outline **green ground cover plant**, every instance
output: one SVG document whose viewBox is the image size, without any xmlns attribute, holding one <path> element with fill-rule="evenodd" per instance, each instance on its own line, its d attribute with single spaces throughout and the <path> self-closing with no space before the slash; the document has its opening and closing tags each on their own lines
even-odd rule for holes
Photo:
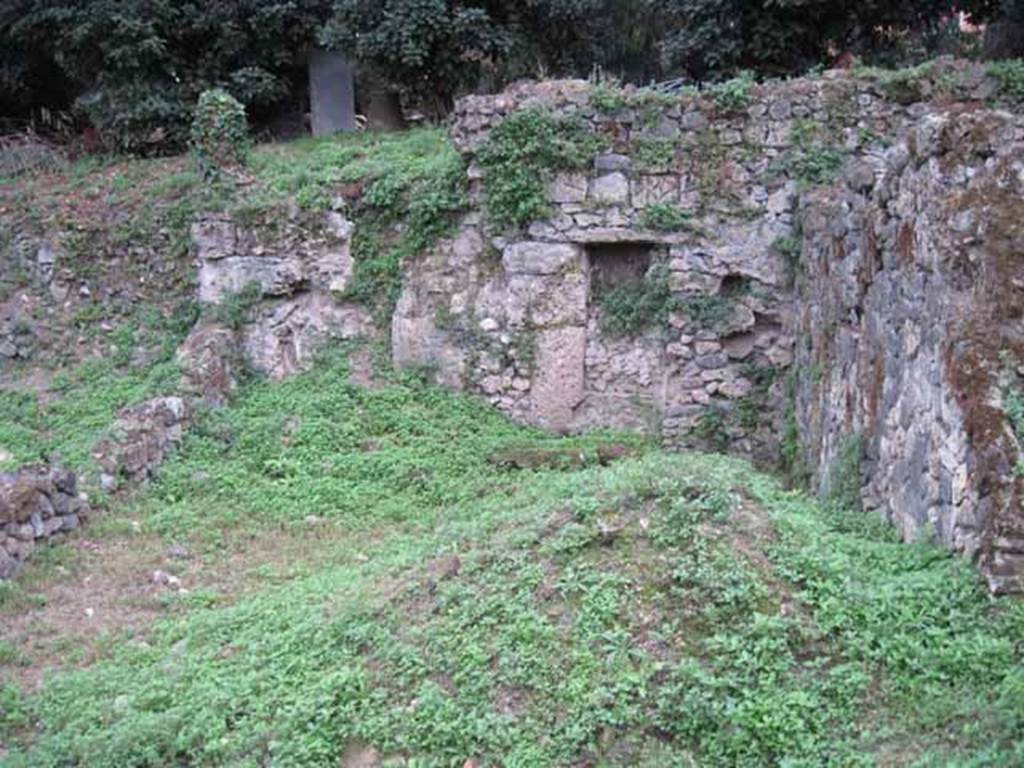
<svg viewBox="0 0 1024 768">
<path fill-rule="evenodd" d="M 57 368 L 43 393 L 14 384 L 0 384 L 0 444 L 11 456 L 6 462 L 0 462 L 0 469 L 41 461 L 52 461 L 89 474 L 94 468 L 91 452 L 94 443 L 106 434 L 120 409 L 157 395 L 173 393 L 179 386 L 180 371 L 174 360 L 174 352 L 196 318 L 196 306 L 188 301 L 168 318 L 157 312 L 142 313 L 105 333 L 109 353 Z M 146 361 L 140 364 L 131 359 L 132 353 L 140 344 L 149 350 Z"/>
<path fill-rule="evenodd" d="M 609 765 L 1008 765 L 1024 759 L 1019 733 L 1024 724 L 1021 602 L 989 598 L 971 566 L 927 544 L 905 546 L 881 520 L 817 502 L 728 457 L 643 451 L 608 466 L 527 470 L 488 465 L 488 454 L 512 446 L 587 446 L 511 425 L 481 402 L 399 377 L 372 391 L 348 383 L 343 355 L 288 383 L 250 382 L 233 406 L 207 416 L 131 513 L 145 528 L 203 550 L 217 547 L 223 530 L 243 526 L 255 537 L 315 518 L 344 532 L 326 565 L 278 579 L 271 570 L 257 590 L 236 600 L 182 597 L 180 609 L 145 638 L 116 639 L 109 660 L 53 677 L 38 694 L 2 687 L 0 737 L 11 746 L 7 766 L 336 765 L 352 749 L 372 745 L 387 765 L 572 765 L 580 760 Z"/>
</svg>

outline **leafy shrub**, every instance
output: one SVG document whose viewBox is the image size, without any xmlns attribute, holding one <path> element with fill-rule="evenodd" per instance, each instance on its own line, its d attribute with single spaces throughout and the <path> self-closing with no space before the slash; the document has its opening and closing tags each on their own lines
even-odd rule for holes
<svg viewBox="0 0 1024 768">
<path fill-rule="evenodd" d="M 16 13 L 12 7 L 0 23 L 0 102 L 7 103 L 7 55 L 24 50 L 22 67 L 38 70 L 23 85 L 17 110 L 40 100 L 51 109 L 75 108 L 90 119 L 106 149 L 143 154 L 160 154 L 179 150 L 187 145 L 193 105 L 205 88 L 224 87 L 243 102 L 257 120 L 278 113 L 291 95 L 300 92 L 308 78 L 304 58 L 295 52 L 308 46 L 332 8 L 329 0 L 238 0 L 228 3 L 184 3 L 173 0 L 52 0 L 22 4 Z"/>
<path fill-rule="evenodd" d="M 719 329 L 733 317 L 736 308 L 734 296 L 706 295 L 689 295 L 678 302 L 679 308 L 684 311 L 695 328 L 702 329 Z"/>
<path fill-rule="evenodd" d="M 716 85 L 712 89 L 712 96 L 717 107 L 727 113 L 739 112 L 750 104 L 754 82 L 753 72 L 743 71 L 736 77 Z"/>
<path fill-rule="evenodd" d="M 587 168 L 606 142 L 585 128 L 580 122 L 567 118 L 559 118 L 538 109 L 529 108 L 517 111 L 492 130 L 487 142 L 480 150 L 479 161 L 485 172 L 486 210 L 490 221 L 498 228 L 520 227 L 547 214 L 549 207 L 547 186 L 554 172 Z"/>
<path fill-rule="evenodd" d="M 1014 59 L 990 63 L 986 72 L 999 82 L 1003 94 L 1016 101 L 1024 101 L 1024 59 Z"/>
<path fill-rule="evenodd" d="M 616 83 L 610 83 L 602 82 L 592 88 L 590 97 L 591 103 L 597 110 L 606 113 L 613 113 L 623 109 L 626 105 L 626 97 L 621 87 Z"/>
<path fill-rule="evenodd" d="M 642 136 L 632 142 L 631 153 L 633 161 L 638 170 L 655 173 L 665 172 L 671 169 L 675 158 L 676 142 L 671 139 Z"/>
<path fill-rule="evenodd" d="M 244 106 L 226 91 L 218 88 L 205 91 L 200 95 L 194 114 L 191 129 L 191 144 L 201 173 L 208 178 L 217 177 L 222 170 L 229 170 L 245 164 L 249 149 L 248 125 Z"/>
<path fill-rule="evenodd" d="M 664 265 L 656 265 L 649 270 L 642 280 L 615 286 L 599 298 L 602 311 L 602 323 L 605 330 L 613 334 L 634 334 L 651 327 L 665 326 L 676 303 L 671 291 L 669 283 L 668 268 Z"/>
<path fill-rule="evenodd" d="M 826 184 L 832 181 L 846 161 L 846 151 L 829 140 L 818 124 L 807 121 L 795 121 L 792 130 L 792 146 L 772 164 L 771 171 L 778 174 L 784 174 L 808 186 Z"/>
<path fill-rule="evenodd" d="M 692 221 L 692 214 L 676 205 L 665 203 L 656 203 L 648 206 L 641 213 L 639 221 L 642 228 L 666 232 L 674 232 L 694 228 Z"/>
</svg>

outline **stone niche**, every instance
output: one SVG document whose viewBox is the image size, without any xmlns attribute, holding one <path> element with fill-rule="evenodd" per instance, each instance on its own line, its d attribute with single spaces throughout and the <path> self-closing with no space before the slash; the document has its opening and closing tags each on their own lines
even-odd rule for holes
<svg viewBox="0 0 1024 768">
<path fill-rule="evenodd" d="M 576 230 L 563 239 L 488 240 L 475 216 L 469 216 L 456 236 L 409 264 L 392 327 L 392 350 L 397 366 L 429 366 L 441 383 L 481 393 L 515 419 L 565 433 L 603 427 L 641 431 L 661 436 L 668 447 L 728 443 L 734 451 L 767 458 L 774 449 L 774 410 L 764 406 L 777 399 L 792 345 L 782 326 L 781 299 L 768 281 L 775 272 L 747 262 L 726 243 L 706 244 L 694 233 L 668 235 L 607 226 Z M 617 288 L 656 278 L 666 282 L 674 309 L 668 316 L 629 333 L 607 331 L 602 298 Z M 761 234 L 768 255 L 774 229 Z"/>
</svg>

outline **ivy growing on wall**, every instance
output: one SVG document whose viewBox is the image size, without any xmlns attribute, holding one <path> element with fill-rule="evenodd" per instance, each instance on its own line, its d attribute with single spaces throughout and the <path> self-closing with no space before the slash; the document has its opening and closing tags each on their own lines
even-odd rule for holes
<svg viewBox="0 0 1024 768">
<path fill-rule="evenodd" d="M 670 314 L 678 305 L 669 285 L 668 265 L 661 264 L 653 266 L 641 280 L 617 285 L 599 297 L 602 314 L 602 323 L 605 331 L 619 335 L 634 334 L 653 327 L 667 326 Z"/>
<path fill-rule="evenodd" d="M 692 214 L 676 205 L 668 203 L 654 203 L 645 208 L 641 213 L 639 219 L 640 226 L 646 229 L 663 232 L 676 232 L 686 230 L 702 233 L 700 226 L 693 221 Z"/>
<path fill-rule="evenodd" d="M 847 154 L 844 149 L 834 144 L 822 131 L 820 125 L 807 121 L 796 121 L 793 126 L 792 133 L 793 146 L 773 164 L 772 169 L 776 174 L 783 174 L 798 181 L 803 186 L 815 186 L 830 183 L 836 176 L 846 161 Z"/>
<path fill-rule="evenodd" d="M 518 228 L 549 213 L 547 186 L 555 172 L 585 169 L 606 145 L 606 140 L 592 132 L 579 121 L 555 116 L 542 110 L 529 108 L 515 112 L 493 130 L 479 153 L 478 159 L 484 171 L 486 193 L 485 208 L 489 221 L 498 229 Z"/>
<path fill-rule="evenodd" d="M 207 179 L 216 178 L 222 170 L 236 168 L 245 164 L 250 148 L 247 120 L 244 106 L 225 90 L 217 88 L 205 91 L 200 95 L 195 111 L 191 127 L 191 145 L 201 174 Z"/>
</svg>

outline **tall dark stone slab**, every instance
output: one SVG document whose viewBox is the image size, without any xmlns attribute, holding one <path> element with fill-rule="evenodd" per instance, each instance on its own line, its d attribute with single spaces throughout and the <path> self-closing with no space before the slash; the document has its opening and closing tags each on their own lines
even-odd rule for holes
<svg viewBox="0 0 1024 768">
<path fill-rule="evenodd" d="M 356 130 L 355 113 L 353 65 L 342 53 L 322 50 L 315 50 L 310 53 L 308 62 L 309 72 L 311 111 L 311 128 L 314 136 L 328 135 L 340 132 Z"/>
</svg>

